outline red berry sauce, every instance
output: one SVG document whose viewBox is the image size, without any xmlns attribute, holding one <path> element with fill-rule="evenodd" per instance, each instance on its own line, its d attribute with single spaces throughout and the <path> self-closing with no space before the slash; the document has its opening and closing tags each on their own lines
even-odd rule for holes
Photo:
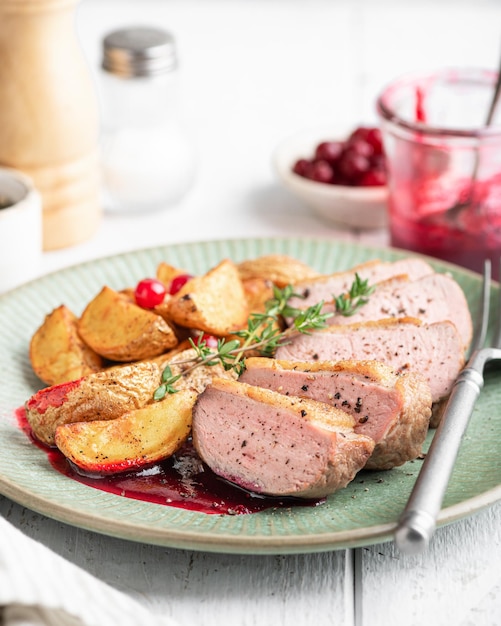
<svg viewBox="0 0 501 626">
<path fill-rule="evenodd" d="M 66 400 L 68 393 L 80 385 L 82 379 L 63 383 L 49 387 L 43 388 L 31 397 L 28 402 L 28 406 L 32 409 L 36 409 L 39 413 L 43 414 L 50 406 L 55 407 L 61 406 Z"/>
<path fill-rule="evenodd" d="M 219 478 L 200 459 L 189 440 L 177 454 L 164 462 L 145 469 L 107 476 L 82 474 L 55 448 L 48 448 L 34 439 L 26 419 L 25 409 L 21 408 L 15 411 L 19 426 L 34 443 L 46 452 L 49 462 L 56 471 L 87 486 L 127 498 L 208 514 L 218 514 L 235 515 L 256 513 L 271 508 L 289 508 L 293 506 L 316 506 L 323 503 L 326 499 L 307 500 L 296 498 L 265 497 L 245 491 Z"/>
<path fill-rule="evenodd" d="M 499 256 L 501 249 L 501 218 L 498 207 L 501 201 L 501 173 L 486 181 L 478 181 L 473 198 L 478 208 L 474 210 L 467 210 L 450 220 L 447 215 L 447 210 L 461 200 L 462 196 L 467 196 L 470 180 L 464 181 L 464 186 L 453 193 L 443 188 L 440 181 L 431 177 L 426 180 L 421 178 L 404 180 L 398 178 L 389 199 L 389 210 L 392 216 L 390 224 L 391 244 L 396 247 L 432 256 L 473 270 L 479 273 L 483 271 L 484 259 L 491 259 L 493 278 L 499 280 Z"/>
</svg>

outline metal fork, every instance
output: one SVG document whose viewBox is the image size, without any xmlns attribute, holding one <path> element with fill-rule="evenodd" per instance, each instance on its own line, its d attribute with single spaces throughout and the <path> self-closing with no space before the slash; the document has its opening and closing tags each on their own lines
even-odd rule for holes
<svg viewBox="0 0 501 626">
<path fill-rule="evenodd" d="M 460 446 L 476 402 L 484 385 L 484 369 L 487 363 L 494 360 L 501 360 L 501 289 L 498 301 L 497 326 L 489 347 L 484 346 L 488 326 L 491 280 L 491 262 L 485 261 L 479 316 L 468 362 L 457 378 L 411 494 L 394 533 L 395 543 L 401 552 L 407 554 L 417 554 L 426 549 L 435 531 L 437 519 Z"/>
</svg>

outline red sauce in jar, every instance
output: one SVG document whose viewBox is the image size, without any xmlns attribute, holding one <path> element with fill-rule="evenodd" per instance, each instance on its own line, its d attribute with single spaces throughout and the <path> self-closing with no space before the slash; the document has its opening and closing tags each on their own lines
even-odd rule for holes
<svg viewBox="0 0 501 626">
<path fill-rule="evenodd" d="M 493 279 L 499 280 L 499 256 L 501 252 L 501 173 L 483 181 L 477 181 L 471 200 L 473 208 L 455 213 L 446 211 L 469 197 L 469 180 L 452 195 L 442 189 L 440 180 L 431 177 L 405 180 L 399 179 L 389 200 L 389 206 L 392 218 L 390 226 L 391 234 L 391 242 L 393 246 L 428 255 L 468 268 L 480 273 L 483 271 L 484 259 L 491 259 Z"/>
</svg>

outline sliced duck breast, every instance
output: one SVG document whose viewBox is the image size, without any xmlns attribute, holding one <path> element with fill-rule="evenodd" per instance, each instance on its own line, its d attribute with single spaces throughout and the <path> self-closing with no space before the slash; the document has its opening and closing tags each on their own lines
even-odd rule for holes
<svg viewBox="0 0 501 626">
<path fill-rule="evenodd" d="M 238 380 L 289 395 L 311 398 L 341 409 L 352 415 L 355 420 L 354 431 L 369 436 L 376 442 L 376 446 L 365 468 L 385 470 L 402 464 L 419 456 L 428 430 L 432 404 L 429 386 L 420 376 L 412 373 L 397 375 L 391 367 L 375 361 L 343 361 L 303 362 L 279 360 L 260 357 L 253 357 L 246 360 L 246 369 Z"/>
<path fill-rule="evenodd" d="M 355 420 L 344 411 L 306 398 L 288 397 L 279 393 L 237 381 L 215 378 L 198 398 L 193 411 L 193 443 L 202 460 L 219 476 L 256 493 L 278 496 L 292 496 L 304 498 L 317 498 L 326 496 L 346 486 L 366 463 L 374 448 L 374 440 L 353 430 Z"/>
<path fill-rule="evenodd" d="M 329 324 L 343 324 L 390 318 L 415 317 L 427 323 L 448 320 L 453 322 L 459 331 L 465 350 L 469 345 L 472 338 L 472 320 L 467 301 L 463 291 L 457 282 L 449 275 L 437 273 L 432 273 L 413 281 L 392 279 L 378 284 L 365 305 L 361 306 L 354 315 L 347 317 L 340 314 L 336 314 L 328 320 Z M 324 311 L 335 311 L 334 304 L 326 304 Z"/>
<path fill-rule="evenodd" d="M 378 260 L 370 261 L 359 265 L 349 270 L 321 276 L 298 282 L 294 284 L 294 290 L 300 297 L 291 298 L 288 304 L 299 309 L 304 309 L 321 301 L 331 302 L 334 297 L 341 295 L 349 290 L 355 279 L 357 273 L 362 280 L 368 280 L 368 285 L 374 285 L 397 276 L 405 276 L 412 281 L 434 272 L 433 268 L 425 261 L 417 257 L 409 257 L 393 262 L 385 262 Z"/>
<path fill-rule="evenodd" d="M 412 371 L 422 376 L 430 387 L 433 403 L 448 396 L 455 380 L 465 362 L 463 342 L 454 324 L 449 321 L 436 322 L 432 324 L 425 324 L 416 318 L 389 319 L 345 325 L 334 325 L 309 334 L 299 334 L 293 337 L 290 342 L 278 348 L 275 355 L 277 359 L 299 361 L 373 360 L 380 361 L 392 367 L 398 372 Z"/>
</svg>

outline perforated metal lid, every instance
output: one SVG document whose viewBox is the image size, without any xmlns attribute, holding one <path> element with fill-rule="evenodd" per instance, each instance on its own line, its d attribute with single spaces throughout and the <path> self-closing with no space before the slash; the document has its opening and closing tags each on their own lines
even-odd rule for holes
<svg viewBox="0 0 501 626">
<path fill-rule="evenodd" d="M 177 66 L 177 59 L 175 41 L 170 33 L 161 29 L 149 27 L 128 27 L 108 33 L 103 40 L 103 53 L 102 68 L 111 73 L 127 78 L 145 76 L 152 76 L 174 70 Z"/>
</svg>

